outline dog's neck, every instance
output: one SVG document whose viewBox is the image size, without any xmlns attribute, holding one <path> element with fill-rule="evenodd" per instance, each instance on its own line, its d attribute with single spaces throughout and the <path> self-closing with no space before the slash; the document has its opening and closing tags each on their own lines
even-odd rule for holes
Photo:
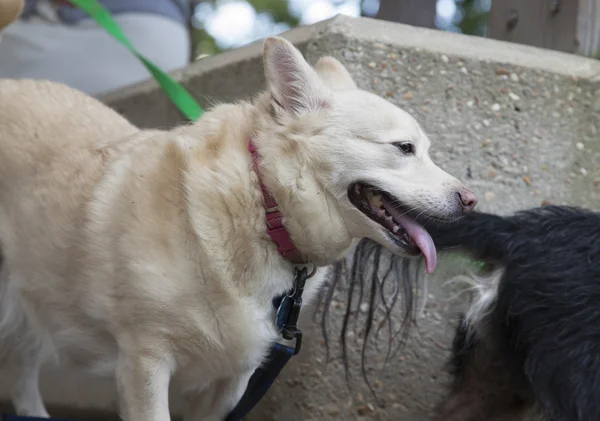
<svg viewBox="0 0 600 421">
<path fill-rule="evenodd" d="M 252 140 L 260 156 L 258 168 L 262 181 L 276 202 L 283 217 L 285 226 L 297 248 L 303 256 L 316 265 L 326 266 L 341 258 L 352 244 L 345 225 L 339 225 L 340 219 L 333 221 L 328 216 L 334 200 L 315 176 L 319 171 L 318 164 L 311 159 L 310 146 L 303 140 L 310 137 L 313 130 L 318 130 L 313 121 L 295 121 L 288 123 L 277 121 L 270 109 L 268 95 L 264 95 L 255 103 L 254 108 Z"/>
<path fill-rule="evenodd" d="M 267 232 L 270 237 L 277 246 L 279 254 L 286 259 L 295 264 L 304 264 L 309 263 L 307 258 L 301 254 L 293 242 L 289 233 L 285 227 L 283 221 L 283 217 L 276 201 L 262 181 L 259 168 L 259 161 L 260 157 L 251 135 L 248 142 L 248 148 L 253 161 L 253 166 L 257 176 L 262 193 L 266 217 L 265 222 L 267 226 Z"/>
<path fill-rule="evenodd" d="M 258 154 L 258 168 L 262 182 L 277 203 L 284 225 L 297 249 L 307 260 L 319 266 L 329 265 L 341 257 L 350 246 L 345 225 L 337 228 L 327 217 L 331 199 L 314 177 L 315 171 L 302 144 L 283 139 L 285 135 L 268 112 L 268 105 L 263 98 L 253 104 L 245 103 L 219 106 L 204 115 L 201 120 L 190 126 L 182 127 L 181 132 L 197 140 L 197 151 L 191 154 L 199 164 L 193 166 L 199 170 L 188 174 L 190 186 L 201 199 L 193 205 L 198 210 L 192 218 L 203 238 L 216 244 L 224 234 L 223 222 L 220 215 L 228 215 L 236 221 L 235 226 L 227 227 L 228 236 L 240 244 L 251 244 L 252 249 L 239 250 L 243 255 L 261 262 L 274 262 L 271 253 L 278 253 L 275 245 L 264 249 L 264 241 L 273 241 L 267 236 L 263 196 L 255 173 L 252 156 L 248 148 L 248 140 L 252 138 Z M 211 226 L 220 227 L 213 235 L 208 232 Z M 263 244 L 262 253 L 253 248 L 256 244 Z M 289 267 L 289 261 L 280 257 L 283 267 Z M 298 123 L 299 130 L 310 130 L 311 128 Z M 259 253 L 252 258 L 253 250 Z M 243 186 L 245 193 L 238 189 Z"/>
</svg>

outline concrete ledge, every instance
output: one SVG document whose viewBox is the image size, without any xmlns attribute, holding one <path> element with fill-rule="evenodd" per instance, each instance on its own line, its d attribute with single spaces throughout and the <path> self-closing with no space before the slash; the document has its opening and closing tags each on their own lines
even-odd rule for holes
<svg viewBox="0 0 600 421">
<path fill-rule="evenodd" d="M 294 29 L 283 35 L 298 45 L 312 64 L 322 55 L 331 55 L 343 61 L 361 88 L 377 93 L 411 113 L 420 121 L 432 140 L 432 157 L 441 166 L 466 182 L 482 198 L 479 209 L 505 213 L 540 205 L 543 201 L 600 209 L 600 62 L 572 55 L 508 43 L 429 30 L 368 19 L 340 17 L 313 26 Z M 317 326 L 311 319 L 312 314 L 305 312 L 302 326 L 307 333 L 306 348 L 248 420 L 309 420 L 370 419 L 404 421 L 424 418 L 444 391 L 443 369 L 454 327 L 455 315 L 465 306 L 465 300 L 451 298 L 456 291 L 437 285 L 430 285 L 427 302 L 419 319 L 419 326 L 403 351 L 381 371 L 385 343 L 369 348 L 367 359 L 379 370 L 369 369 L 369 375 L 384 406 L 378 407 L 360 377 L 361 318 L 351 334 L 350 347 L 352 390 L 347 387 L 337 348 L 331 350 L 332 361 L 326 365 L 326 355 Z M 253 96 L 264 87 L 260 42 L 244 48 L 201 60 L 174 74 L 206 107 L 217 102 L 229 102 Z M 182 117 L 154 82 L 147 82 L 104 96 L 103 100 L 141 127 L 170 127 L 182 121 Z M 49 403 L 77 410 L 89 408 L 115 411 L 114 389 L 110 382 L 83 379 L 72 373 L 49 372 L 43 378 L 43 392 Z M 344 286 L 335 292 L 330 329 L 335 342 L 346 299 Z M 0 396 L 6 397 L 10 381 L 6 373 L 0 373 Z M 399 308 L 393 315 L 393 320 L 401 320 L 402 314 Z M 175 401 L 172 409 L 177 413 L 179 404 Z"/>
<path fill-rule="evenodd" d="M 256 71 L 262 64 L 262 42 L 256 42 L 243 48 L 228 51 L 222 54 L 204 58 L 193 63 L 186 68 L 173 72 L 172 75 L 190 91 L 205 108 L 217 103 L 230 102 L 249 97 L 259 92 L 265 83 L 262 70 Z M 159 89 L 155 81 L 151 79 L 146 82 L 136 84 L 122 90 L 107 94 L 100 99 L 128 117 L 140 127 L 168 127 L 183 121 L 183 117 Z M 287 32 L 285 36 L 303 52 L 311 39 L 328 28 L 328 21 L 316 25 L 296 28 Z"/>
<path fill-rule="evenodd" d="M 448 32 L 422 28 L 365 18 L 353 18 L 342 16 L 337 16 L 329 21 L 329 33 L 338 33 L 357 40 L 376 42 L 391 45 L 396 45 L 402 48 L 417 48 L 433 53 L 443 54 L 460 58 L 491 62 L 543 70 L 561 75 L 584 78 L 596 81 L 600 80 L 600 61 L 570 54 L 518 44 Z"/>
<path fill-rule="evenodd" d="M 386 44 L 402 49 L 415 49 L 449 57 L 522 67 L 596 82 L 600 80 L 600 61 L 579 56 L 517 44 L 415 27 L 366 18 L 355 18 L 339 15 L 331 19 L 311 26 L 294 28 L 282 35 L 296 44 L 304 54 L 309 44 L 334 38 L 351 39 L 357 42 Z M 262 71 L 255 72 L 262 55 L 262 40 L 245 47 L 196 61 L 186 68 L 172 73 L 175 78 L 183 83 L 197 98 L 205 108 L 216 102 L 226 102 L 248 97 L 261 90 L 264 82 Z M 127 115 L 137 124 L 144 127 L 155 127 L 168 126 L 183 119 L 158 88 L 153 79 L 106 95 L 100 99 Z M 150 115 L 155 118 L 143 117 Z"/>
</svg>

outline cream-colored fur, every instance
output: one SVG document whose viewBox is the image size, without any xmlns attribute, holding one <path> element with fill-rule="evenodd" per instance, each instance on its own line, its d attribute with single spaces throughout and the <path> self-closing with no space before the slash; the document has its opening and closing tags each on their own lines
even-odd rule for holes
<svg viewBox="0 0 600 421">
<path fill-rule="evenodd" d="M 140 130 L 100 102 L 65 86 L 43 81 L 0 80 L 0 248 L 3 259 L 0 275 L 0 340 L 4 361 L 21 369 L 13 391 L 13 401 L 20 414 L 48 416 L 37 386 L 39 366 L 51 362 L 79 366 L 102 376 L 116 376 L 122 415 L 128 421 L 169 421 L 168 387 L 175 383 L 186 398 L 185 420 L 221 421 L 241 396 L 250 375 L 262 361 L 271 342 L 277 339 L 271 299 L 292 287 L 293 265 L 281 257 L 267 234 L 262 196 L 247 144 L 252 135 L 259 152 L 261 177 L 278 202 L 296 247 L 321 268 L 339 259 L 358 239 L 368 236 L 400 253 L 377 224 L 356 209 L 347 198 L 348 185 L 358 179 L 378 185 L 410 205 L 442 218 L 457 214 L 456 193 L 463 185 L 433 164 L 428 156 L 429 140 L 413 118 L 380 97 L 358 89 L 343 66 L 331 57 L 320 60 L 314 71 L 292 45 L 279 37 L 266 40 L 264 58 L 267 89 L 256 101 L 217 106 L 193 124 L 168 131 Z M 323 268 L 308 283 L 304 298 L 310 301 L 325 279 Z M 403 157 L 390 143 L 401 140 L 414 142 L 416 155 Z"/>
<path fill-rule="evenodd" d="M 464 293 L 469 293 L 470 306 L 465 316 L 465 320 L 469 326 L 477 329 L 481 328 L 490 312 L 492 311 L 497 299 L 498 291 L 504 272 L 504 268 L 500 268 L 488 273 L 482 274 L 478 274 L 470 270 L 465 274 L 456 275 L 444 280 L 447 285 L 453 284 L 464 287 L 457 295 L 458 297 Z M 428 278 L 428 282 L 436 282 L 438 277 L 434 275 Z"/>
</svg>

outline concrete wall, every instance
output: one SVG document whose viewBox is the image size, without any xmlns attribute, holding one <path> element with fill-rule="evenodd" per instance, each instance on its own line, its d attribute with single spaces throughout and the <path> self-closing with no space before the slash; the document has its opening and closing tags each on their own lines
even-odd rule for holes
<svg viewBox="0 0 600 421">
<path fill-rule="evenodd" d="M 299 46 L 312 64 L 322 55 L 333 55 L 344 62 L 361 88 L 380 94 L 411 113 L 420 121 L 432 140 L 432 156 L 438 164 L 466 182 L 482 199 L 479 209 L 505 213 L 547 202 L 600 208 L 600 62 L 570 55 L 518 45 L 370 20 L 338 17 L 314 26 L 295 29 L 285 35 Z M 273 390 L 248 419 L 297 421 L 338 419 L 351 420 L 357 419 L 408 420 L 423 419 L 443 391 L 445 377 L 442 371 L 452 334 L 456 314 L 464 305 L 464 299 L 452 299 L 453 290 L 432 284 L 426 295 L 429 299 L 419 319 L 419 329 L 413 333 L 406 348 L 382 370 L 383 350 L 369 349 L 370 377 L 380 400 L 378 406 L 359 377 L 360 322 L 350 340 L 351 372 L 350 388 L 346 383 L 337 348 L 332 350 L 329 364 L 325 364 L 325 349 L 319 332 L 306 312 L 303 327 L 309 332 L 303 353 L 277 382 Z M 205 106 L 252 96 L 263 87 L 260 43 L 200 61 L 175 74 Z M 104 97 L 106 102 L 142 127 L 166 127 L 182 121 L 180 115 L 152 81 Z M 44 393 L 50 403 L 69 407 L 111 409 L 115 407 L 113 387 L 109 382 L 82 380 L 62 374 L 52 380 L 50 374 L 44 378 Z M 331 331 L 336 341 L 345 294 L 342 288 L 334 297 Z M 57 378 L 63 387 L 56 387 Z"/>
</svg>

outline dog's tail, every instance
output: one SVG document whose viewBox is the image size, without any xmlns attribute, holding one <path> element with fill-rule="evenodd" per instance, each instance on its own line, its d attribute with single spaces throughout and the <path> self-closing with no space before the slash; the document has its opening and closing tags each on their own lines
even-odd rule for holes
<svg viewBox="0 0 600 421">
<path fill-rule="evenodd" d="M 456 222 L 448 223 L 431 223 L 427 228 L 439 251 L 463 251 L 478 259 L 509 263 L 526 252 L 529 258 L 546 253 L 550 243 L 562 248 L 568 236 L 579 238 L 600 234 L 600 215 L 591 211 L 575 207 L 547 205 L 518 212 L 507 217 L 477 212 L 471 212 Z"/>
<path fill-rule="evenodd" d="M 515 232 L 518 228 L 510 218 L 479 212 L 471 212 L 459 220 L 451 223 L 433 223 L 426 227 L 434 241 L 437 249 L 442 252 L 455 250 L 464 252 L 478 259 L 501 261 L 505 258 L 509 250 Z"/>
<path fill-rule="evenodd" d="M 0 0 L 0 31 L 1 31 L 16 20 L 21 14 L 23 10 L 25 4 L 25 0 Z"/>
</svg>

